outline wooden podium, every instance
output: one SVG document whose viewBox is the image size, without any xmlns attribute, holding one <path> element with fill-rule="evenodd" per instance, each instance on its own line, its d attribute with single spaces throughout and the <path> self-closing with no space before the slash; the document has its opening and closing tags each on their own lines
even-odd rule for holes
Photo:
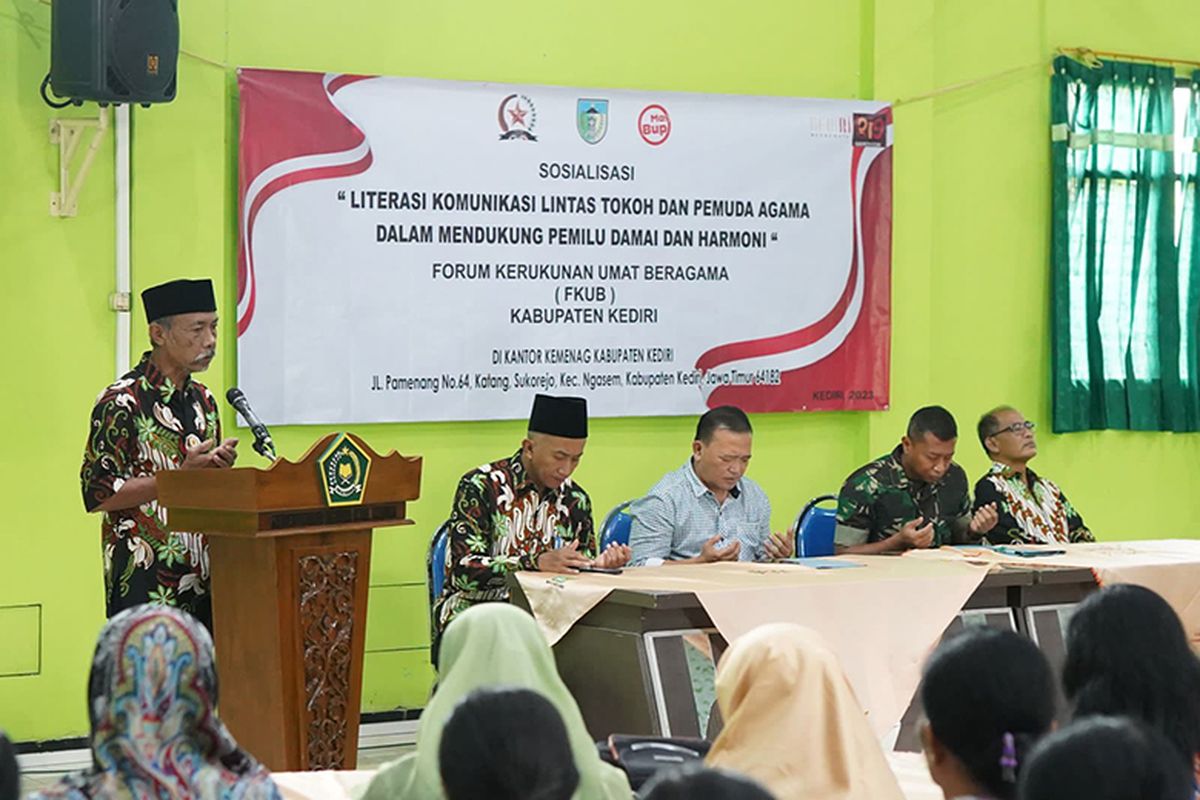
<svg viewBox="0 0 1200 800">
<path fill-rule="evenodd" d="M 219 714 L 239 743 L 273 771 L 352 769 L 356 767 L 372 528 L 413 524 L 405 515 L 406 502 L 419 497 L 421 459 L 392 453 L 381 457 L 353 434 L 330 434 L 314 444 L 297 464 L 281 458 L 267 469 L 249 468 L 157 472 L 158 500 L 167 510 L 169 529 L 204 533 L 208 538 L 211 566 L 215 644 L 220 683 Z"/>
</svg>

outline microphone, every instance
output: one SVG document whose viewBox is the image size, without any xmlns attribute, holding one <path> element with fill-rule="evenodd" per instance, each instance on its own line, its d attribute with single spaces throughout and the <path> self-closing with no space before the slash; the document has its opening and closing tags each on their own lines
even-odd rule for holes
<svg viewBox="0 0 1200 800">
<path fill-rule="evenodd" d="M 267 428 L 252 410 L 243 392 L 238 387 L 231 387 L 226 394 L 226 398 L 247 423 L 254 437 L 253 447 L 256 452 L 272 461 L 277 460 L 272 439 Z"/>
</svg>

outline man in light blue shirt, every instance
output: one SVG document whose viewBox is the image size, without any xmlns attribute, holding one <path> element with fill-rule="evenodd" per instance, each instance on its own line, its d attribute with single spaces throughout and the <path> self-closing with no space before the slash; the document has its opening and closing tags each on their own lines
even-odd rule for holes
<svg viewBox="0 0 1200 800">
<path fill-rule="evenodd" d="M 633 565 L 655 565 L 663 563 L 700 563 L 731 560 L 763 561 L 792 555 L 791 536 L 770 533 L 770 503 L 762 489 L 744 474 L 751 458 L 752 428 L 744 411 L 733 406 L 722 406 L 706 412 L 699 420 L 691 458 L 684 465 L 663 477 L 646 496 L 631 504 L 632 523 L 630 541 Z"/>
</svg>

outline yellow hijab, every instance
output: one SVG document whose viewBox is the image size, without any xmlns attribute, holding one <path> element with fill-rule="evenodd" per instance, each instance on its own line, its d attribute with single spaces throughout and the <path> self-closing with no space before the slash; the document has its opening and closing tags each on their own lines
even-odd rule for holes
<svg viewBox="0 0 1200 800">
<path fill-rule="evenodd" d="M 549 699 L 563 718 L 581 780 L 573 800 L 629 800 L 633 795 L 624 772 L 601 761 L 575 701 L 558 674 L 553 653 L 530 615 L 508 604 L 492 602 L 476 605 L 458 615 L 446 629 L 439 656 L 439 685 L 421 715 L 415 751 L 382 768 L 367 788 L 362 800 L 446 800 L 439 772 L 438 751 L 443 728 L 458 704 L 475 689 L 494 687 L 513 687 L 534 690 Z"/>
<path fill-rule="evenodd" d="M 773 624 L 760 626 L 734 642 L 719 664 L 716 683 L 717 700 L 725 725 L 705 760 L 709 766 L 738 771 L 760 782 L 780 799 L 799 798 L 807 800 L 903 800 L 903 794 L 834 653 L 816 632 L 793 624 Z"/>
</svg>

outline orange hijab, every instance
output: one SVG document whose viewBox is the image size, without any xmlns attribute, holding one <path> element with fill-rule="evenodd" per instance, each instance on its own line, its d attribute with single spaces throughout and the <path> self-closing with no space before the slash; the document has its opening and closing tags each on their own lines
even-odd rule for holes
<svg viewBox="0 0 1200 800">
<path fill-rule="evenodd" d="M 899 786 L 834 653 L 816 632 L 793 624 L 771 624 L 758 627 L 735 642 L 720 661 L 716 683 L 717 701 L 725 723 L 706 760 L 709 766 L 738 771 L 760 782 L 780 799 L 801 798 L 808 800 L 905 800 Z"/>
</svg>

